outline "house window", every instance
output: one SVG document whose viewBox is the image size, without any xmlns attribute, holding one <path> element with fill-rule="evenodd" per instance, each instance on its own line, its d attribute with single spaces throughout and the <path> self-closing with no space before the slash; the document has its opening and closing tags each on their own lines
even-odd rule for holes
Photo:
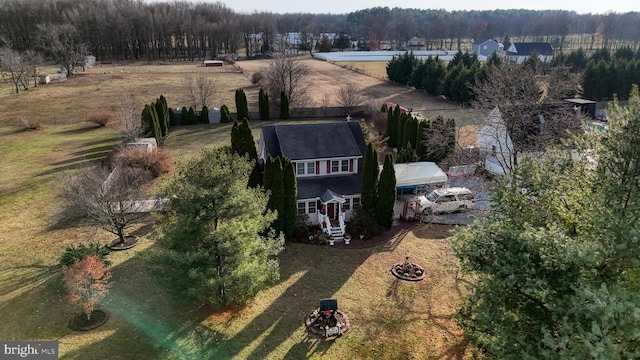
<svg viewBox="0 0 640 360">
<path fill-rule="evenodd" d="M 350 198 L 346 198 L 344 203 L 343 206 L 345 210 L 350 210 L 351 206 L 350 207 L 351 201 L 351 199 Z"/>
<path fill-rule="evenodd" d="M 360 206 L 360 199 L 359 197 L 355 197 L 352 199 L 353 203 L 353 207 L 354 209 Z"/>
<path fill-rule="evenodd" d="M 347 160 L 342 160 L 341 163 L 341 171 L 344 172 L 349 172 L 349 161 Z"/>
<path fill-rule="evenodd" d="M 305 203 L 303 202 L 298 202 L 297 205 L 298 211 L 298 215 L 304 215 L 305 213 Z"/>
<path fill-rule="evenodd" d="M 349 160 L 332 160 L 331 163 L 331 173 L 337 173 L 341 172 L 344 173 L 349 172 Z"/>
<path fill-rule="evenodd" d="M 314 201 L 310 201 L 312 202 L 308 202 L 308 212 L 309 214 L 313 214 L 316 213 L 316 202 Z"/>
<path fill-rule="evenodd" d="M 316 172 L 315 162 L 300 162 L 296 163 L 296 175 L 300 176 L 301 175 L 314 175 Z"/>
</svg>

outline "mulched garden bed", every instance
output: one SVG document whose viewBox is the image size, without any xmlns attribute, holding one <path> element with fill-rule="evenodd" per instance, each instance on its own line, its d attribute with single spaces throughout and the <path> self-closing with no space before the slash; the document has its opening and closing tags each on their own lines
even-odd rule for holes
<svg viewBox="0 0 640 360">
<path fill-rule="evenodd" d="M 69 328 L 76 331 L 88 331 L 94 329 L 103 325 L 108 321 L 109 317 L 108 313 L 101 310 L 94 310 L 91 314 L 90 321 L 87 320 L 87 316 L 84 314 L 79 315 L 69 321 Z"/>
<path fill-rule="evenodd" d="M 124 250 L 129 249 L 137 245 L 139 241 L 139 238 L 135 236 L 125 236 L 125 241 L 121 243 L 119 243 L 119 238 L 115 239 L 108 244 L 107 247 L 112 250 Z"/>
<path fill-rule="evenodd" d="M 393 265 L 390 270 L 393 275 L 398 278 L 402 280 L 411 281 L 420 281 L 425 278 L 425 274 L 424 269 L 419 265 L 415 263 L 409 262 L 408 257 L 404 263 L 398 263 Z"/>
</svg>

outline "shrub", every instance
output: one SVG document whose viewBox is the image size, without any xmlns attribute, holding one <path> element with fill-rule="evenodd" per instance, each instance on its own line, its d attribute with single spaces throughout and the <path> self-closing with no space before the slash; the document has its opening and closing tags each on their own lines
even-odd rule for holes
<svg viewBox="0 0 640 360">
<path fill-rule="evenodd" d="M 123 148 L 114 155 L 114 162 L 120 162 L 123 166 L 145 170 L 153 179 L 164 173 L 168 173 L 172 167 L 172 159 L 169 153 L 161 150 L 149 152 L 141 148 Z"/>
<path fill-rule="evenodd" d="M 231 121 L 231 117 L 230 112 L 227 106 L 226 105 L 222 105 L 220 111 L 221 111 L 221 115 L 220 122 L 223 123 L 228 123 Z"/>
<path fill-rule="evenodd" d="M 207 106 L 203 106 L 199 116 L 199 122 L 201 123 L 208 124 L 209 122 L 209 111 Z"/>
<path fill-rule="evenodd" d="M 81 305 L 88 321 L 91 321 L 91 316 L 98 301 L 106 295 L 110 286 L 111 273 L 106 270 L 104 262 L 98 257 L 94 255 L 90 255 L 81 260 L 77 260 L 70 266 L 63 267 L 64 281 L 64 286 L 68 293 L 67 299 L 73 304 Z"/>
<path fill-rule="evenodd" d="M 106 266 L 111 265 L 110 261 L 106 260 L 106 257 L 111 251 L 106 247 L 94 242 L 93 242 L 86 245 L 82 244 L 75 246 L 68 246 L 63 253 L 60 258 L 58 264 L 61 267 L 69 267 L 73 265 L 77 260 L 83 260 L 90 255 L 94 255 L 101 259 Z"/>
<path fill-rule="evenodd" d="M 97 113 L 89 115 L 88 120 L 89 121 L 99 126 L 100 127 L 104 127 L 108 125 L 112 120 L 113 118 L 111 114 L 106 113 L 102 112 L 103 113 Z"/>
<path fill-rule="evenodd" d="M 385 231 L 385 228 L 377 224 L 377 220 L 373 216 L 369 215 L 364 211 L 362 207 L 356 207 L 350 221 L 346 227 L 346 231 L 354 237 L 359 238 L 361 234 L 363 239 L 369 239 Z"/>
<path fill-rule="evenodd" d="M 264 77 L 264 74 L 261 72 L 256 72 L 251 75 L 251 79 L 250 80 L 253 85 L 255 85 L 259 84 Z"/>
<path fill-rule="evenodd" d="M 19 117 L 20 123 L 24 130 L 38 130 L 42 129 L 42 124 L 40 120 L 35 120 L 31 119 L 31 120 L 23 118 L 24 117 Z"/>
</svg>

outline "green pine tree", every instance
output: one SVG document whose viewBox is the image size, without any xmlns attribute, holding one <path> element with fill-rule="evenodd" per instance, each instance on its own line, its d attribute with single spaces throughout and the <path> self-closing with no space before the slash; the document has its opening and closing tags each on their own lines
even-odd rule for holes
<svg viewBox="0 0 640 360">
<path fill-rule="evenodd" d="M 372 143 L 368 143 L 364 159 L 362 179 L 361 194 L 361 205 L 366 213 L 373 216 L 376 212 L 378 179 L 379 174 L 378 161 L 378 156 L 374 146 Z"/>
<path fill-rule="evenodd" d="M 269 111 L 270 111 L 269 106 L 268 94 L 261 87 L 259 94 L 259 103 L 260 119 L 263 120 L 269 120 L 270 116 Z"/>
<path fill-rule="evenodd" d="M 380 178 L 377 191 L 377 202 L 375 215 L 378 224 L 388 229 L 392 226 L 394 214 L 394 210 L 396 199 L 396 179 L 392 154 L 386 154 L 382 172 L 380 174 Z"/>
<path fill-rule="evenodd" d="M 165 190 L 171 200 L 160 224 L 160 243 L 166 250 L 171 270 L 166 277 L 183 296 L 205 302 L 216 308 L 229 304 L 242 305 L 255 296 L 258 292 L 267 288 L 279 279 L 279 265 L 276 255 L 282 251 L 284 239 L 268 230 L 276 215 L 269 211 L 265 212 L 268 196 L 263 190 L 245 187 L 252 164 L 224 149 L 205 149 L 200 157 L 190 160 L 181 166 L 174 179 Z"/>
<path fill-rule="evenodd" d="M 289 158 L 283 158 L 284 185 L 285 201 L 282 211 L 283 223 L 283 230 L 286 237 L 290 239 L 293 235 L 296 225 L 298 216 L 297 211 L 297 184 L 295 170 L 293 164 Z"/>
<path fill-rule="evenodd" d="M 229 109 L 226 105 L 222 105 L 220 109 L 221 115 L 220 122 L 223 123 L 229 123 L 231 120 L 231 115 Z"/>
<path fill-rule="evenodd" d="M 281 93 L 280 118 L 285 120 L 290 118 L 290 111 L 289 100 L 285 92 L 281 90 Z"/>
<path fill-rule="evenodd" d="M 247 100 L 245 92 L 241 89 L 237 89 L 235 93 L 235 99 L 237 114 L 237 119 L 241 121 L 241 120 L 245 119 L 250 120 L 250 115 L 249 113 Z"/>
</svg>

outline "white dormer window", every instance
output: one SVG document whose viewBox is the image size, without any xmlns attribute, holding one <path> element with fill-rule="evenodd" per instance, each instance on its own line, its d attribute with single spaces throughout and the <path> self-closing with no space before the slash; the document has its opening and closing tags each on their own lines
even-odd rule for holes
<svg viewBox="0 0 640 360">
<path fill-rule="evenodd" d="M 349 160 L 332 160 L 331 163 L 331 173 L 344 173 L 349 172 Z"/>
<path fill-rule="evenodd" d="M 297 162 L 296 165 L 296 174 L 297 176 L 306 175 L 312 175 L 316 174 L 316 163 L 314 162 Z"/>
</svg>

